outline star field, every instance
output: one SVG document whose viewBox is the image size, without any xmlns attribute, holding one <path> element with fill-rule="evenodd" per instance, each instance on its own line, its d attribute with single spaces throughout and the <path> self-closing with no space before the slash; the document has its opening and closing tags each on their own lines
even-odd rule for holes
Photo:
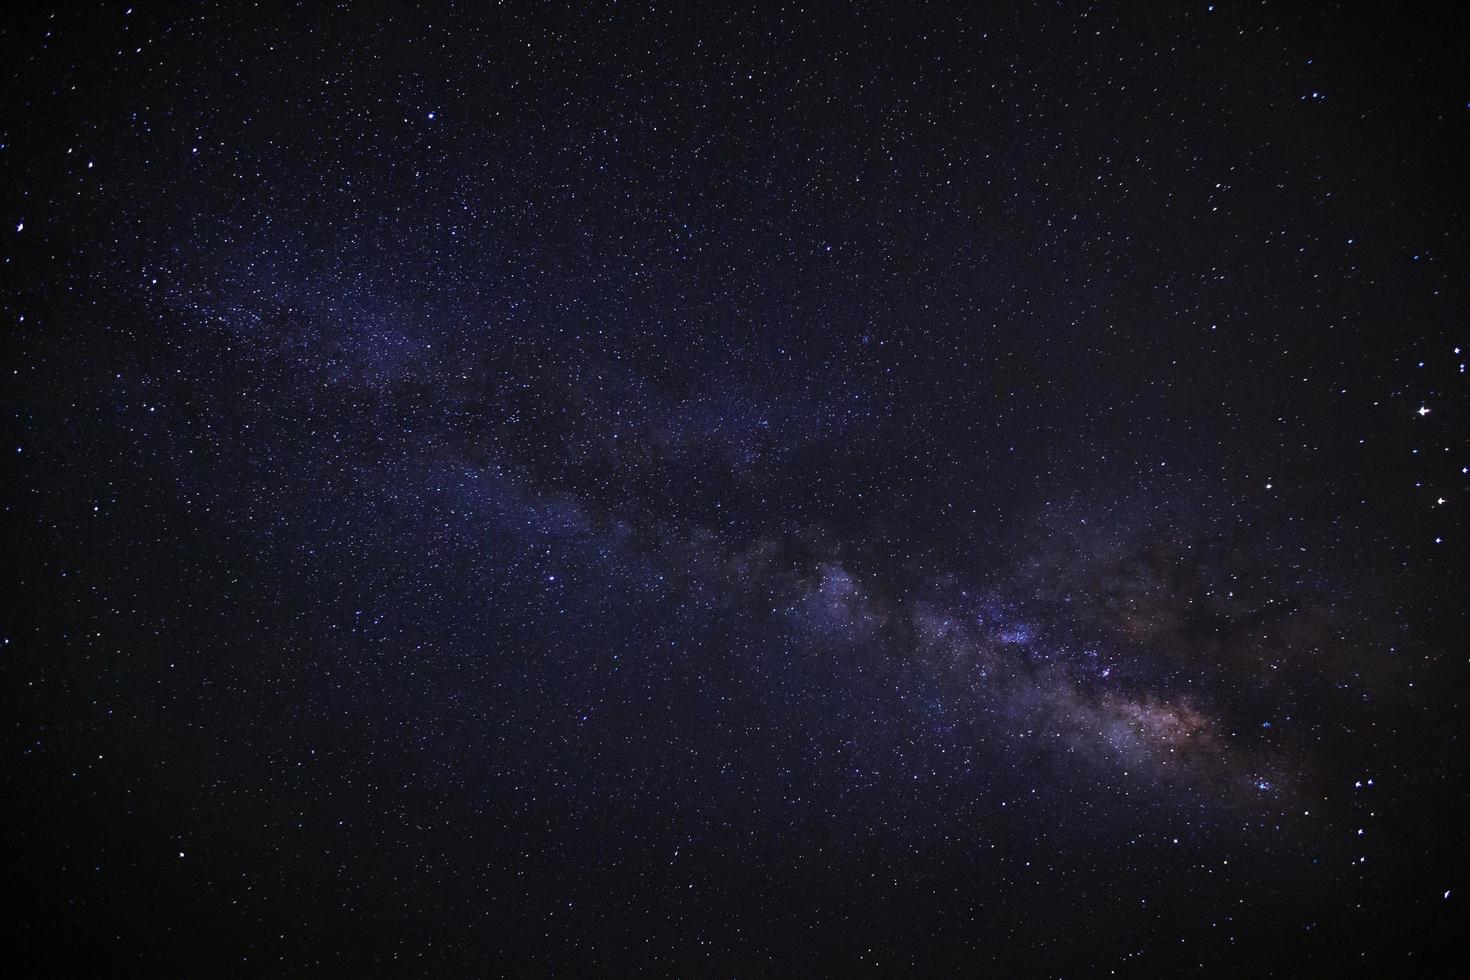
<svg viewBox="0 0 1470 980">
<path fill-rule="evenodd" d="M 87 2 L 22 9 L 0 24 L 0 319 L 6 377 L 0 683 L 9 951 L 18 975 L 795 976 L 1455 976 L 1466 922 L 1465 651 L 1470 489 L 1467 218 L 1470 23 L 1452 4 L 1361 10 L 1284 4 L 789 5 L 139 4 Z"/>
</svg>

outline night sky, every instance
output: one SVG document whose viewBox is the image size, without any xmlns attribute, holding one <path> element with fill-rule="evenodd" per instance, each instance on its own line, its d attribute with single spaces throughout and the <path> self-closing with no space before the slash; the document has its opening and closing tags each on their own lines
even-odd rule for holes
<svg viewBox="0 0 1470 980">
<path fill-rule="evenodd" d="M 0 776 L 6 973 L 18 976 L 1171 976 L 1464 976 L 1470 799 L 1465 783 L 1470 511 L 1470 16 L 1465 5 L 1250 3 L 913 5 L 169 3 L 18 3 L 0 27 L 0 356 L 5 378 L 0 547 Z"/>
</svg>

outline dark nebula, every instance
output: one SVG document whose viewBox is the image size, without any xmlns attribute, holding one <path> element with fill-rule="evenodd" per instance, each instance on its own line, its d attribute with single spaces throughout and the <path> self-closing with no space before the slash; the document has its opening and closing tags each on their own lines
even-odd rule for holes
<svg viewBox="0 0 1470 980">
<path fill-rule="evenodd" d="M 136 4 L 21 4 L 0 27 L 0 295 L 6 411 L 0 690 L 8 976 L 1465 976 L 1467 602 L 1470 19 L 1464 6 L 1237 3 L 955 5 Z"/>
</svg>

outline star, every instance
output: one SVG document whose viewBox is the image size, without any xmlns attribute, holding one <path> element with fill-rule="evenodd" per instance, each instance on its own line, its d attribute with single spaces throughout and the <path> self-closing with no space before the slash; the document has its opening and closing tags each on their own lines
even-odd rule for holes
<svg viewBox="0 0 1470 980">
<path fill-rule="evenodd" d="M 1211 973 L 1351 974 L 1364 963 L 1431 962 L 1456 939 L 1420 914 L 1428 879 L 1390 873 L 1364 887 L 1365 857 L 1454 851 L 1458 756 L 1470 733 L 1456 682 L 1467 500 L 1448 508 L 1460 405 L 1448 379 L 1467 359 L 1443 313 L 1470 302 L 1458 221 L 1456 40 L 1452 17 L 1381 9 L 1319 31 L 1261 7 L 1207 1 L 1207 16 L 1097 18 L 1075 5 L 947 5 L 918 19 L 885 12 L 598 10 L 582 18 L 526 4 L 505 15 L 458 3 L 422 15 L 327 17 L 309 3 L 201 18 L 155 3 L 134 18 L 51 3 L 0 35 L 0 57 L 25 75 L 0 142 L 12 235 L 3 312 L 12 399 L 5 572 L 23 594 L 1 632 L 9 730 L 29 788 L 5 882 L 27 898 L 16 924 L 52 973 L 224 973 L 247 961 L 433 962 L 440 972 L 710 973 L 709 964 L 792 964 L 789 973 L 1084 974 L 1123 956 L 1172 975 L 1208 948 Z M 1313 141 L 1309 168 L 1268 148 L 1300 145 L 1305 114 L 1354 138 Z M 171 922 L 217 924 L 211 943 L 150 943 Z M 342 914 L 320 915 L 322 868 L 350 877 Z M 1407 131 L 1415 133 L 1414 181 L 1385 166 Z M 1355 213 L 1360 200 L 1394 200 L 1401 222 Z M 1191 888 L 1204 869 L 1231 873 L 1225 891 Z M 142 892 L 128 872 L 142 854 L 156 865 Z M 126 820 L 75 820 L 111 801 Z M 1181 51 L 1199 69 L 1158 78 Z"/>
</svg>

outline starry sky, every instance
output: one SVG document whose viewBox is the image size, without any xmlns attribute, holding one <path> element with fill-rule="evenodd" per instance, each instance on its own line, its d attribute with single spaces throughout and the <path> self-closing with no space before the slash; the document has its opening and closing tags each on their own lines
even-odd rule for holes
<svg viewBox="0 0 1470 980">
<path fill-rule="evenodd" d="M 0 318 L 4 395 L 0 736 L 7 954 L 23 975 L 1450 976 L 1463 951 L 1470 803 L 1464 782 L 1470 462 L 1469 19 L 1460 5 L 1061 2 L 981 5 L 157 3 L 22 4 L 0 27 Z"/>
</svg>

